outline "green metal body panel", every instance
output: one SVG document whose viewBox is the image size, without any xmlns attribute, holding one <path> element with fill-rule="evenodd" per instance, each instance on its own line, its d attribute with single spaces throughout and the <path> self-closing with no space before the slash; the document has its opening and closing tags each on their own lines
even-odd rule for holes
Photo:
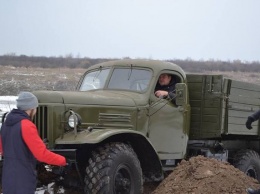
<svg viewBox="0 0 260 194">
<path fill-rule="evenodd" d="M 64 134 L 64 136 L 57 139 L 56 139 L 55 143 L 58 144 L 96 144 L 110 137 L 115 135 L 126 134 L 134 134 L 142 136 L 144 136 L 143 134 L 137 131 L 124 129 L 108 129 L 104 130 L 100 129 L 95 129 L 92 131 L 84 131 L 77 133 L 77 135 L 70 133 Z"/>
<path fill-rule="evenodd" d="M 204 75 L 188 74 L 187 77 L 190 97 L 191 115 L 190 139 L 196 139 L 219 138 L 230 135 L 259 135 L 259 123 L 257 122 L 253 124 L 253 129 L 249 130 L 244 126 L 248 116 L 260 109 L 260 86 L 255 84 L 251 84 L 233 80 L 225 78 L 221 75 Z"/>
<path fill-rule="evenodd" d="M 228 79 L 224 79 L 224 84 L 226 91 L 228 95 L 225 106 L 223 107 L 225 111 L 223 115 L 224 121 L 223 126 L 225 135 L 237 134 L 240 135 L 259 135 L 260 126 L 259 125 L 259 121 L 252 123 L 253 129 L 249 130 L 245 127 L 245 122 L 247 119 L 247 117 L 260 109 L 260 86 L 255 84 L 247 83 Z"/>
<path fill-rule="evenodd" d="M 160 158 L 165 160 L 174 158 L 176 159 L 180 158 L 184 158 L 186 152 L 188 137 L 188 133 L 184 129 L 183 123 L 184 119 L 183 113 L 184 111 L 183 107 L 178 107 L 170 103 L 166 100 L 162 100 L 157 106 L 150 109 L 150 113 L 149 132 L 149 138 L 160 156 Z M 159 106 L 161 108 L 159 112 L 158 110 Z"/>
</svg>

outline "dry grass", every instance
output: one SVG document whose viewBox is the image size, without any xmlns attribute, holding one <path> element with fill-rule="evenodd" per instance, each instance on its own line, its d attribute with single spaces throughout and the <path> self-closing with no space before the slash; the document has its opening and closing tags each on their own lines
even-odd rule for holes
<svg viewBox="0 0 260 194">
<path fill-rule="evenodd" d="M 21 91 L 46 90 L 75 90 L 77 84 L 80 78 L 87 69 L 82 69 L 76 68 L 78 69 L 60 68 L 27 68 L 23 67 L 17 68 L 9 66 L 3 67 L 0 68 L 0 95 L 17 95 Z M 260 73 L 244 72 L 231 72 L 209 71 L 205 71 L 200 74 L 221 74 L 233 79 L 243 81 L 260 85 Z"/>
<path fill-rule="evenodd" d="M 250 83 L 254 83 L 258 85 L 260 85 L 260 74 L 259 72 L 255 73 L 249 72 L 236 72 L 232 71 L 228 72 L 214 71 L 205 71 L 200 74 L 208 74 L 212 75 L 213 74 L 223 75 L 228 78 L 232 78 L 230 79 L 241 81 Z"/>
<path fill-rule="evenodd" d="M 85 71 L 85 69 L 80 69 L 58 68 L 24 68 L 26 67 L 17 68 L 8 66 L 6 67 L 1 67 L 0 72 L 0 95 L 16 95 L 22 90 L 26 91 L 41 90 L 75 90 L 77 84 L 80 78 Z"/>
</svg>

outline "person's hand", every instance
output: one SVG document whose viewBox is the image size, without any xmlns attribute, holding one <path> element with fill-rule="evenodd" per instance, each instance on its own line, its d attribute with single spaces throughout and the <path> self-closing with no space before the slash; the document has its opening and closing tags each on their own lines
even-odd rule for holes
<svg viewBox="0 0 260 194">
<path fill-rule="evenodd" d="M 249 116 L 246 122 L 246 126 L 248 130 L 249 128 L 249 130 L 253 128 L 252 127 L 251 125 L 253 121 L 253 119 Z"/>
<path fill-rule="evenodd" d="M 167 91 L 159 90 L 155 92 L 155 96 L 159 98 L 162 97 L 168 96 L 168 92 Z"/>
<path fill-rule="evenodd" d="M 67 158 L 66 159 L 66 166 L 71 166 L 73 162 L 71 162 L 73 161 Z"/>
<path fill-rule="evenodd" d="M 260 189 L 256 189 L 256 190 L 251 188 L 247 188 L 246 190 L 247 194 L 260 194 Z"/>
<path fill-rule="evenodd" d="M 47 138 L 44 138 L 43 141 L 43 143 L 47 146 L 49 142 Z"/>
</svg>

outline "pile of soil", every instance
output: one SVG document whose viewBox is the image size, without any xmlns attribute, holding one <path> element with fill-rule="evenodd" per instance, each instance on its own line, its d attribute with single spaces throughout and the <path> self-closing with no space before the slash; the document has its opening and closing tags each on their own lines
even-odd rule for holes
<svg viewBox="0 0 260 194">
<path fill-rule="evenodd" d="M 215 159 L 206 158 L 202 156 L 191 157 L 188 161 L 183 160 L 166 179 L 164 179 L 160 185 L 156 188 L 152 194 L 168 194 L 177 193 L 202 194 L 206 193 L 223 194 L 228 194 L 232 193 L 241 194 L 246 194 L 246 188 L 250 187 L 254 189 L 259 189 L 260 185 L 257 180 L 250 177 L 228 163 L 219 161 Z"/>
</svg>

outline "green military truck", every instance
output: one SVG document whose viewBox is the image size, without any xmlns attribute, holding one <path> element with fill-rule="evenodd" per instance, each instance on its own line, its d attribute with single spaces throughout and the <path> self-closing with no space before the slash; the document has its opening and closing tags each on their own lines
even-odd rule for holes
<svg viewBox="0 0 260 194">
<path fill-rule="evenodd" d="M 252 131 L 245 128 L 245 124 L 247 117 L 260 108 L 260 86 L 233 80 L 226 78 L 221 75 L 205 75 L 187 74 L 178 66 L 172 63 L 153 60 L 118 60 L 92 65 L 81 78 L 75 91 L 34 91 L 39 101 L 39 106 L 35 121 L 42 139 L 47 139 L 49 148 L 58 153 L 74 161 L 74 173 L 78 173 L 76 180 L 83 185 L 85 193 L 128 193 L 134 194 L 141 193 L 143 183 L 149 181 L 161 181 L 164 177 L 165 172 L 172 170 L 183 159 L 198 155 L 202 155 L 220 160 L 229 162 L 250 176 L 260 180 L 260 159 L 259 155 L 260 145 L 259 122 L 254 122 Z M 155 87 L 159 77 L 163 73 L 170 74 L 176 81 L 176 99 L 164 98 L 157 98 L 154 94 Z M 65 180 L 72 184 L 72 175 L 65 176 Z"/>
</svg>

